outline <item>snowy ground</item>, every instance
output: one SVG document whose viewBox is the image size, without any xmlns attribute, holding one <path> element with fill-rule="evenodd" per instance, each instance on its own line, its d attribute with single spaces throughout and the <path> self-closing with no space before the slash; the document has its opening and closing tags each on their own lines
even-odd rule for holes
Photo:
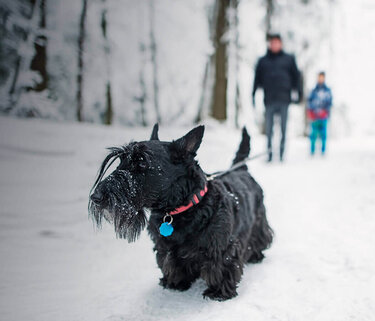
<svg viewBox="0 0 375 321">
<path fill-rule="evenodd" d="M 330 140 L 327 157 L 311 159 L 307 154 L 308 148 L 306 139 L 290 137 L 286 163 L 268 165 L 259 159 L 250 164 L 250 171 L 264 188 L 269 220 L 276 233 L 275 241 L 262 264 L 247 267 L 238 289 L 239 297 L 223 303 L 202 300 L 201 294 L 204 289 L 204 282 L 197 282 L 188 292 L 180 293 L 162 289 L 158 284 L 160 273 L 157 268 L 151 242 L 146 233 L 134 245 L 116 239 L 111 227 L 96 232 L 87 217 L 88 191 L 105 152 L 104 147 L 149 137 L 150 129 L 108 128 L 89 125 L 55 124 L 36 120 L 30 121 L 0 118 L 0 214 L 0 314 L 2 320 L 88 320 L 125 321 L 136 320 L 329 320 L 374 320 L 375 310 L 375 216 L 375 136 Z M 239 132 L 209 125 L 198 157 L 203 168 L 208 171 L 224 169 L 228 165 L 239 142 Z M 182 135 L 185 129 L 161 127 L 160 138 L 167 140 Z M 264 146 L 263 137 L 253 137 L 253 153 L 261 152 Z"/>
</svg>

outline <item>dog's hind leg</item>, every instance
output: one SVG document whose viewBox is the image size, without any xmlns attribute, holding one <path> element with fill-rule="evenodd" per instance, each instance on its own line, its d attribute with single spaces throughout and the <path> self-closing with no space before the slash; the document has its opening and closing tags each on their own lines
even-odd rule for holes
<svg viewBox="0 0 375 321">
<path fill-rule="evenodd" d="M 218 257 L 217 262 L 208 261 L 204 266 L 201 272 L 202 278 L 206 281 L 208 288 L 204 291 L 203 296 L 214 300 L 223 301 L 237 296 L 236 288 L 241 278 L 243 271 L 243 264 L 241 259 L 239 258 L 240 254 L 240 242 L 233 242 L 226 251 L 223 256 Z"/>
<path fill-rule="evenodd" d="M 271 245 L 273 237 L 273 232 L 269 225 L 265 215 L 265 208 L 262 201 L 259 205 L 258 210 L 256 221 L 252 229 L 252 234 L 251 234 L 247 249 L 247 257 L 246 261 L 249 263 L 257 263 L 262 261 L 264 257 L 263 251 Z"/>
</svg>

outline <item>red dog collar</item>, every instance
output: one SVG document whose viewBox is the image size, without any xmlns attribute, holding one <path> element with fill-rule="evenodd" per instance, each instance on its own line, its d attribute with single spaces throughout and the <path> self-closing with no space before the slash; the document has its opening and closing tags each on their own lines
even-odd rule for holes
<svg viewBox="0 0 375 321">
<path fill-rule="evenodd" d="M 194 194 L 192 199 L 189 203 L 189 204 L 185 206 L 181 206 L 172 211 L 167 214 L 170 215 L 174 215 L 179 214 L 187 210 L 193 206 L 198 204 L 202 199 L 207 192 L 207 185 L 205 185 L 204 189 L 199 192 L 198 194 Z"/>
</svg>

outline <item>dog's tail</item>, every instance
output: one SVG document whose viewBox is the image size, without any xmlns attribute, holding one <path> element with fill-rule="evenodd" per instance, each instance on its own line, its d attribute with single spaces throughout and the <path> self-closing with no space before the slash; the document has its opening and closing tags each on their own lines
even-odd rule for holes
<svg viewBox="0 0 375 321">
<path fill-rule="evenodd" d="M 244 160 L 249 156 L 250 152 L 250 137 L 246 129 L 246 127 L 243 127 L 242 134 L 242 139 L 239 148 L 233 161 L 232 166 Z"/>
</svg>

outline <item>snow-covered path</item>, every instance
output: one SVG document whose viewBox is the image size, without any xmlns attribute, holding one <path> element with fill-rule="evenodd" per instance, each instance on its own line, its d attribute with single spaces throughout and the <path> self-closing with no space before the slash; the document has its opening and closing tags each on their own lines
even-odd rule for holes
<svg viewBox="0 0 375 321">
<path fill-rule="evenodd" d="M 160 273 L 157 268 L 151 242 L 145 232 L 137 243 L 131 244 L 116 239 L 111 227 L 106 226 L 103 231 L 96 232 L 87 217 L 87 201 L 89 188 L 105 152 L 104 147 L 121 144 L 131 139 L 140 140 L 149 137 L 150 129 L 108 128 L 85 125 L 50 123 L 36 120 L 29 121 L 0 118 L 0 315 L 2 320 L 90 320 L 125 321 L 134 320 L 339 320 L 373 320 L 375 313 L 375 215 L 375 136 L 331 141 L 327 158 L 309 159 L 306 139 L 294 139 L 290 141 L 287 162 L 268 165 L 259 160 L 250 163 L 250 171 L 264 188 L 269 221 L 275 231 L 275 241 L 262 264 L 247 266 L 238 289 L 239 297 L 222 303 L 202 300 L 203 282 L 199 281 L 186 293 L 164 290 L 157 284 Z M 239 132 L 217 127 L 208 127 L 198 157 L 203 168 L 209 172 L 226 168 L 232 158 L 240 138 Z M 170 129 L 161 127 L 160 134 L 162 139 L 169 140 L 183 134 L 185 129 Z M 253 153 L 262 151 L 264 142 L 262 137 L 253 137 Z"/>
</svg>

